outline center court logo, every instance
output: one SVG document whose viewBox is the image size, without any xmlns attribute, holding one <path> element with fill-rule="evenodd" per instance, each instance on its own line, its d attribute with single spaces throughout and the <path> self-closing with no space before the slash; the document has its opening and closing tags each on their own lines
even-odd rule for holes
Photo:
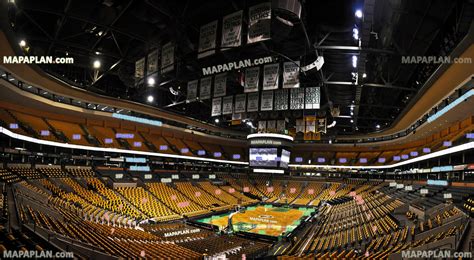
<svg viewBox="0 0 474 260">
<path fill-rule="evenodd" d="M 74 58 L 72 57 L 56 57 L 56 58 L 52 56 L 4 56 L 3 59 L 3 63 L 6 64 L 73 64 L 74 62 Z"/>
</svg>

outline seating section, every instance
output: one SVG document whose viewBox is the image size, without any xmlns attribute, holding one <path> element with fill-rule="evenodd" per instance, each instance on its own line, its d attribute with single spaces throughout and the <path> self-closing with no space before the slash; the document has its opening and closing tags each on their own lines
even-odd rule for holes
<svg viewBox="0 0 474 260">
<path fill-rule="evenodd" d="M 0 169 L 0 182 L 11 183 L 17 182 L 21 180 L 18 176 L 11 171 L 7 169 Z"/>
<path fill-rule="evenodd" d="M 64 178 L 69 177 L 68 173 L 59 168 L 39 168 L 38 171 L 47 176 L 51 178 Z"/>
<path fill-rule="evenodd" d="M 179 219 L 181 217 L 175 212 L 174 212 L 163 203 L 158 200 L 157 198 L 141 187 L 132 188 L 130 187 L 121 187 L 116 190 L 121 194 L 137 208 L 142 212 L 149 218 L 153 218 L 158 221 L 166 221 L 175 219 Z"/>
<path fill-rule="evenodd" d="M 189 198 L 198 204 L 199 204 L 208 209 L 221 209 L 230 208 L 231 206 L 225 204 L 225 203 L 199 187 L 189 182 L 181 182 L 176 184 L 177 189 L 184 194 Z"/>
<path fill-rule="evenodd" d="M 210 212 L 203 207 L 197 204 L 185 196 L 180 192 L 164 183 L 148 183 L 147 187 L 151 193 L 162 201 L 170 208 L 174 211 L 180 214 L 184 214 L 188 216 L 192 216 L 202 214 Z"/>
<path fill-rule="evenodd" d="M 19 176 L 25 179 L 36 179 L 43 178 L 43 176 L 39 172 L 34 169 L 30 168 L 18 167 L 17 167 L 10 168 L 10 170 L 15 173 Z"/>
<path fill-rule="evenodd" d="M 71 168 L 66 170 L 70 173 L 69 174 L 75 177 L 94 177 L 95 175 L 95 173 L 92 169 L 88 168 Z"/>
</svg>

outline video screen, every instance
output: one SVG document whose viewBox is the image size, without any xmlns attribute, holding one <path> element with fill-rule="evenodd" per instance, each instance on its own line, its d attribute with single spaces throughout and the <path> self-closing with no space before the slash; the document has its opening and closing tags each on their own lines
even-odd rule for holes
<svg viewBox="0 0 474 260">
<path fill-rule="evenodd" d="M 278 165 L 278 159 L 277 161 L 278 153 L 278 149 L 276 148 L 250 148 L 250 161 L 249 159 L 250 166 L 255 167 L 277 167 Z"/>
<path fill-rule="evenodd" d="M 282 149 L 280 164 L 280 167 L 284 168 L 288 168 L 288 166 L 290 159 L 290 151 L 288 151 L 284 149 Z"/>
</svg>

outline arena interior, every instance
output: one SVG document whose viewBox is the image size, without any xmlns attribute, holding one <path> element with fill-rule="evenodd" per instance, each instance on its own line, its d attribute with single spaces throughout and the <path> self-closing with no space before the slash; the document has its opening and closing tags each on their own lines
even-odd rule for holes
<svg viewBox="0 0 474 260">
<path fill-rule="evenodd" d="M 474 2 L 470 0 L 201 0 L 101 0 L 95 1 L 61 0 L 54 1 L 0 0 L 0 258 L 151 259 L 471 259 L 474 246 L 474 44 Z"/>
</svg>

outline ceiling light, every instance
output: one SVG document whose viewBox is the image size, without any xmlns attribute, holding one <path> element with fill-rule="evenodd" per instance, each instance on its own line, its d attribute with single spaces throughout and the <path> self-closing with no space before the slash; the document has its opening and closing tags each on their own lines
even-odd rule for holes
<svg viewBox="0 0 474 260">
<path fill-rule="evenodd" d="M 101 53 L 97 51 L 96 50 L 95 54 L 98 55 Z"/>
<path fill-rule="evenodd" d="M 215 123 L 219 123 L 220 122 L 219 118 L 215 118 L 214 122 L 215 120 Z"/>
<path fill-rule="evenodd" d="M 150 94 L 147 98 L 147 100 L 150 104 L 151 103 L 154 101 L 154 97 L 151 95 Z"/>
<path fill-rule="evenodd" d="M 356 9 L 355 16 L 358 18 L 362 18 L 363 14 L 361 10 L 359 8 L 357 11 Z"/>
<path fill-rule="evenodd" d="M 99 69 L 101 66 L 101 62 L 99 60 L 95 60 L 93 63 L 93 68 L 95 69 Z"/>
<path fill-rule="evenodd" d="M 147 81 L 148 85 L 153 86 L 155 83 L 155 79 L 151 77 L 150 78 L 149 77 Z"/>
<path fill-rule="evenodd" d="M 376 126 L 376 129 L 380 129 L 380 125 L 378 123 Z"/>
<path fill-rule="evenodd" d="M 357 66 L 357 60 L 358 60 L 357 56 L 353 55 L 352 58 L 352 65 L 355 69 Z"/>
<path fill-rule="evenodd" d="M 359 30 L 357 28 L 353 28 L 353 38 L 356 40 L 360 39 L 359 38 Z"/>
<path fill-rule="evenodd" d="M 362 77 L 365 78 L 367 77 L 367 74 L 365 73 L 363 73 Z"/>
<path fill-rule="evenodd" d="M 352 123 L 354 123 L 354 120 L 352 119 L 349 121 Z"/>
<path fill-rule="evenodd" d="M 351 111 L 350 114 L 352 117 L 354 115 L 353 111 Z M 352 110 L 352 109 L 351 108 L 351 110 Z"/>
<path fill-rule="evenodd" d="M 26 45 L 26 41 L 25 40 L 21 40 L 19 43 L 20 47 L 25 47 Z"/>
</svg>

